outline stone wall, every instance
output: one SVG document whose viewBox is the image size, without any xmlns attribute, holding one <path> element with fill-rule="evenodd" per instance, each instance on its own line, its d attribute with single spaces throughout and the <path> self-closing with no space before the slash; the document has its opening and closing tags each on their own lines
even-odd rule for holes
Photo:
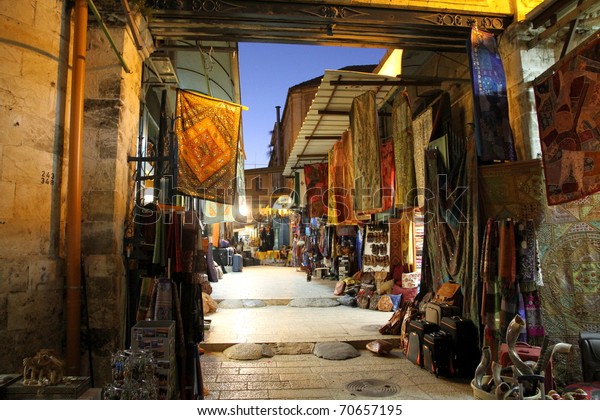
<svg viewBox="0 0 600 420">
<path fill-rule="evenodd" d="M 97 385 L 110 381 L 110 357 L 113 352 L 123 348 L 127 331 L 125 331 L 126 289 L 126 272 L 123 259 L 126 222 L 130 219 L 133 187 L 130 166 L 127 161 L 128 156 L 135 156 L 138 133 L 142 63 L 131 37 L 123 25 L 110 25 L 110 34 L 131 73 L 126 73 L 101 29 L 93 19 L 89 24 L 88 41 L 88 56 L 86 67 L 85 106 L 82 189 L 82 249 L 87 290 L 93 366 Z"/>
<path fill-rule="evenodd" d="M 0 214 L 0 359 L 1 373 L 20 372 L 23 358 L 32 355 L 41 348 L 50 348 L 62 351 L 64 336 L 64 263 L 65 170 L 63 162 L 65 116 L 67 112 L 67 77 L 69 50 L 69 23 L 63 20 L 63 1 L 30 1 L 26 2 L 3 2 L 0 8 L 0 101 Z"/>
</svg>

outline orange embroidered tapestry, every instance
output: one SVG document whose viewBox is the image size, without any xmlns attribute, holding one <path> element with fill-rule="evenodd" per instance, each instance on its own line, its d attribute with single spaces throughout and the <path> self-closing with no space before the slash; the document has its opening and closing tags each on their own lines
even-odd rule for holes
<svg viewBox="0 0 600 420">
<path fill-rule="evenodd" d="M 188 91 L 179 90 L 177 97 L 175 129 L 178 143 L 178 171 L 176 185 L 177 190 L 188 195 L 225 204 L 233 204 L 233 192 L 236 188 L 236 168 L 238 155 L 241 106 Z"/>
</svg>

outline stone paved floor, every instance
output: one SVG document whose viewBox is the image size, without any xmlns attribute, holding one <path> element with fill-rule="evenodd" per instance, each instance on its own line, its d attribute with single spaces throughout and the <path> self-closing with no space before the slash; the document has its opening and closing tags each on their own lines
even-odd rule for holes
<svg viewBox="0 0 600 420">
<path fill-rule="evenodd" d="M 408 361 L 397 348 L 389 356 L 378 356 L 364 349 L 366 342 L 378 339 L 384 339 L 397 343 L 397 337 L 380 335 L 377 329 L 391 317 L 390 313 L 339 306 L 325 308 L 293 307 L 286 305 L 291 299 L 306 298 L 323 298 L 336 299 L 332 292 L 336 281 L 317 279 L 307 283 L 305 275 L 289 267 L 253 266 L 244 268 L 241 273 L 228 272 L 218 283 L 212 283 L 213 291 L 211 296 L 223 306 L 206 317 L 212 321 L 201 346 L 207 351 L 202 357 L 203 381 L 210 394 L 205 399 L 221 400 L 312 399 L 339 400 L 362 399 L 462 400 L 474 398 L 468 380 L 438 378 Z M 360 357 L 339 361 L 322 359 L 312 354 L 277 355 L 253 361 L 239 361 L 227 359 L 221 351 L 235 343 L 315 343 L 324 341 L 342 341 L 351 343 L 362 352 Z M 384 390 L 398 390 L 392 396 L 385 392 L 375 398 L 345 387 L 356 380 L 382 380 L 391 385 Z M 257 299 L 263 301 L 266 306 L 225 309 L 225 302 L 242 304 Z"/>
</svg>

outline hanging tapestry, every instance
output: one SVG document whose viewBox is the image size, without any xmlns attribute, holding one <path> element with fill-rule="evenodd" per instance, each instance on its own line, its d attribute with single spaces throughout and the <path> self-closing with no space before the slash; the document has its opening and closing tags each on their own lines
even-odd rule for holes
<svg viewBox="0 0 600 420">
<path fill-rule="evenodd" d="M 474 27 L 471 32 L 468 49 L 471 68 L 473 93 L 474 97 L 474 122 L 478 156 L 483 161 L 515 161 L 516 157 L 512 133 L 509 122 L 506 82 L 504 68 L 497 47 L 494 35 Z"/>
<path fill-rule="evenodd" d="M 317 163 L 315 164 L 308 164 L 304 166 L 304 170 L 306 186 L 306 198 L 309 211 L 309 217 L 320 218 L 327 215 L 328 212 L 327 207 L 328 197 L 327 199 L 328 187 L 328 163 Z"/>
<path fill-rule="evenodd" d="M 393 142 L 389 141 L 389 142 L 382 144 L 380 148 L 381 181 L 381 188 L 382 204 L 381 211 L 385 211 L 389 209 L 393 206 L 394 192 L 395 169 L 394 162 L 394 151 Z"/>
<path fill-rule="evenodd" d="M 550 76 L 534 81 L 534 89 L 542 154 L 544 162 L 547 201 L 549 205 L 570 202 L 600 191 L 600 118 L 597 113 L 600 105 L 600 37 L 592 37 L 592 41 L 583 46 L 575 55 L 569 55 Z"/>
<path fill-rule="evenodd" d="M 235 184 L 238 152 L 241 106 L 179 89 L 177 98 L 175 128 L 178 144 L 178 170 L 176 188 L 185 194 L 225 204 L 233 204 L 233 193 L 236 188 Z"/>
<path fill-rule="evenodd" d="M 350 125 L 352 134 L 353 150 L 358 151 L 354 155 L 353 159 L 355 187 L 354 207 L 357 213 L 369 213 L 378 212 L 381 207 L 381 173 L 379 155 L 379 135 L 377 105 L 375 93 L 371 90 L 354 98 L 350 109 Z"/>
<path fill-rule="evenodd" d="M 412 116 L 410 108 L 408 93 L 404 91 L 394 98 L 392 109 L 392 124 L 394 148 L 395 170 L 395 206 L 399 208 L 414 207 L 418 204 L 415 202 L 417 185 L 414 160 L 415 160 Z"/>
<path fill-rule="evenodd" d="M 460 145 L 450 145 L 449 150 L 466 150 L 466 153 L 453 155 L 450 160 L 452 167 L 446 175 L 443 171 L 443 164 L 438 150 L 426 150 L 426 188 L 431 192 L 426 201 L 424 212 L 425 241 L 423 252 L 423 268 L 421 286 L 425 291 L 436 291 L 445 282 L 452 280 L 461 285 L 464 298 L 463 305 L 463 315 L 477 323 L 479 318 L 478 299 L 478 203 L 476 198 L 477 184 L 476 154 L 474 141 L 463 141 L 450 137 L 455 142 L 460 142 Z"/>
<path fill-rule="evenodd" d="M 448 133 L 451 118 L 450 95 L 446 92 L 438 96 L 429 103 L 425 102 L 417 112 L 412 124 L 414 145 L 414 160 L 415 176 L 417 187 L 417 203 L 419 208 L 423 208 L 426 199 L 425 178 L 425 151 L 428 147 L 431 140 L 444 136 Z"/>
<path fill-rule="evenodd" d="M 479 168 L 479 194 L 482 212 L 482 219 L 493 218 L 512 218 L 522 220 L 534 220 L 538 225 L 544 217 L 545 205 L 543 177 L 543 172 L 540 159 L 535 160 L 511 162 L 499 165 L 484 165 Z"/>
<path fill-rule="evenodd" d="M 328 213 L 328 224 L 356 224 L 356 219 L 353 207 L 353 200 L 352 191 L 354 186 L 352 156 L 352 143 L 350 130 L 346 130 L 342 135 L 342 139 L 334 144 L 329 153 L 329 191 L 328 198 L 329 202 Z"/>
<path fill-rule="evenodd" d="M 425 204 L 425 197 L 424 193 L 425 189 L 425 150 L 430 139 L 432 130 L 432 108 L 428 108 L 413 120 L 414 150 L 414 159 L 415 177 L 417 189 L 417 206 L 422 209 Z"/>
</svg>

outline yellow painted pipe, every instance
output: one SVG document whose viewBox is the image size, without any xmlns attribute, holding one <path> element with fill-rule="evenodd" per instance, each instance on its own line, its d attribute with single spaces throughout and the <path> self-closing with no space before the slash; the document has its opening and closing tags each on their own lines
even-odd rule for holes
<svg viewBox="0 0 600 420">
<path fill-rule="evenodd" d="M 74 27 L 73 50 L 69 144 L 66 233 L 67 241 L 66 314 L 66 371 L 69 376 L 80 376 L 81 346 L 81 210 L 81 195 L 83 126 L 86 50 L 88 15 L 88 5 L 86 0 L 76 0 L 74 8 Z"/>
</svg>

